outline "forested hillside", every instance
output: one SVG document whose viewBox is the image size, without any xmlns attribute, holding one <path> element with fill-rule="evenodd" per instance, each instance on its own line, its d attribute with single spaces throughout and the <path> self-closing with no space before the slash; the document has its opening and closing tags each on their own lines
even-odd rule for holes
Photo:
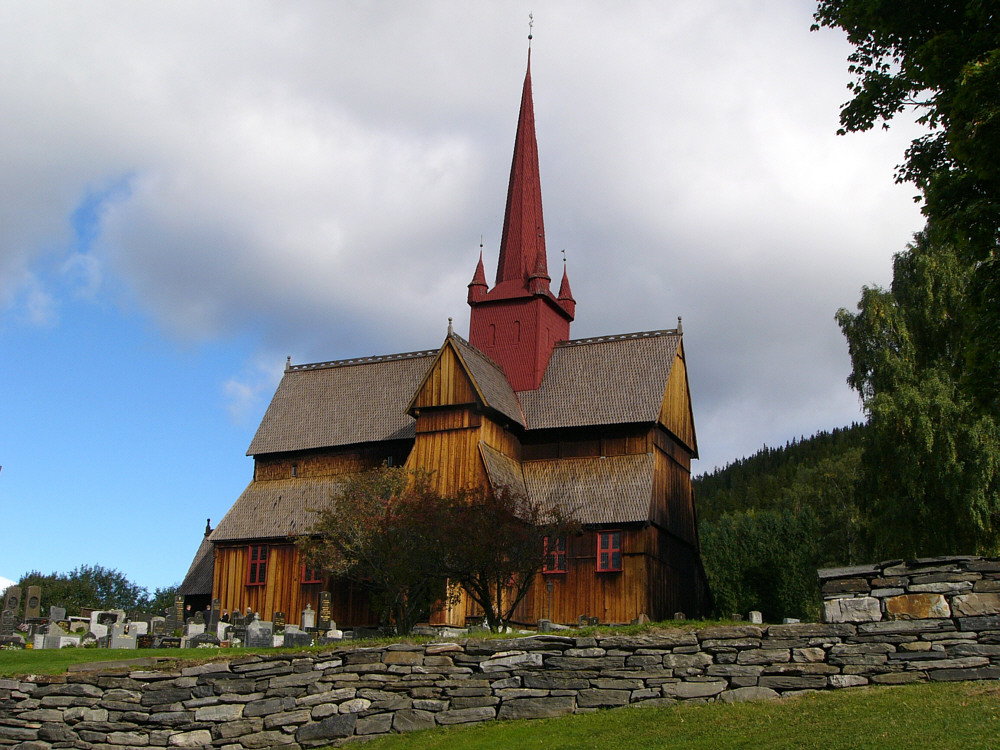
<svg viewBox="0 0 1000 750">
<path fill-rule="evenodd" d="M 759 609 L 771 622 L 786 617 L 814 618 L 818 613 L 819 599 L 816 577 L 816 568 L 865 561 L 867 552 L 861 536 L 861 520 L 855 495 L 864 425 L 854 425 L 794 441 L 778 448 L 765 447 L 756 453 L 694 479 L 703 559 L 711 583 L 719 616 Z"/>
</svg>

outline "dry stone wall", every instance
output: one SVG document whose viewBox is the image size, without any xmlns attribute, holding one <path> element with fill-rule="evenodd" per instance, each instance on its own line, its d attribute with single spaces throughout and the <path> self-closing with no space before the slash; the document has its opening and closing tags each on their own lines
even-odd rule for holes
<svg viewBox="0 0 1000 750">
<path fill-rule="evenodd" d="M 63 747 L 115 750 L 131 747 L 216 747 L 228 750 L 334 745 L 364 736 L 499 719 L 540 718 L 628 705 L 661 706 L 682 702 L 762 700 L 822 689 L 931 680 L 997 679 L 1000 675 L 1000 612 L 987 594 L 999 594 L 1000 560 L 951 558 L 821 572 L 821 578 L 835 622 L 717 627 L 629 636 L 605 635 L 581 637 L 545 634 L 515 639 L 389 646 L 313 653 L 252 655 L 171 671 L 78 671 L 56 678 L 0 679 L 0 745 L 29 750 Z M 910 597 L 940 595 L 945 602 Z"/>
</svg>

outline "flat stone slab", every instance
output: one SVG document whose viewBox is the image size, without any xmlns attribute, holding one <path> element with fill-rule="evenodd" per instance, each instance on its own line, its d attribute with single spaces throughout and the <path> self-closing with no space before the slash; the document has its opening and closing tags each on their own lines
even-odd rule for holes
<svg viewBox="0 0 1000 750">
<path fill-rule="evenodd" d="M 887 619 L 894 620 L 935 619 L 947 618 L 951 616 L 951 610 L 945 597 L 939 593 L 913 593 L 890 597 L 885 600 Z"/>
</svg>

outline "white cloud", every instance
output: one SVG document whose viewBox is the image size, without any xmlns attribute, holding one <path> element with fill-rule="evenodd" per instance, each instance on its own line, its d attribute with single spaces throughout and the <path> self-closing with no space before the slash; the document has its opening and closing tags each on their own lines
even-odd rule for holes
<svg viewBox="0 0 1000 750">
<path fill-rule="evenodd" d="M 2 594 L 8 587 L 16 584 L 16 581 L 0 576 L 0 594 Z"/>
<path fill-rule="evenodd" d="M 395 5 L 184 3 L 165 5 L 94 2 L 78 8 L 52 4 L 5 4 L 0 11 L 0 95 L 6 106 L 0 129 L 0 302 L 51 325 L 60 301 L 25 275 L 53 254 L 75 275 L 75 292 L 100 296 L 108 277 L 121 279 L 137 304 L 173 336 L 197 342 L 253 333 L 264 352 L 291 351 L 302 361 L 423 348 L 440 343 L 448 315 L 464 331 L 465 291 L 484 234 L 487 263 L 495 263 L 524 58 L 526 21 L 503 4 L 440 2 Z M 668 327 L 684 315 L 703 458 L 710 464 L 754 448 L 770 435 L 836 426 L 852 419 L 857 409 L 845 385 L 847 351 L 832 319 L 836 308 L 855 304 L 861 284 L 888 280 L 889 259 L 921 224 L 908 189 L 891 183 L 911 128 L 844 138 L 834 136 L 846 81 L 846 42 L 832 31 L 810 34 L 811 9 L 804 4 L 688 0 L 672 4 L 537 2 L 532 69 L 550 262 L 566 247 L 578 312 L 575 335 Z M 110 184 L 130 174 L 129 191 L 109 194 L 96 217 L 98 232 L 85 255 L 75 254 L 70 216 L 94 185 Z M 267 395 L 252 367 L 226 384 L 227 399 L 237 415 Z"/>
</svg>

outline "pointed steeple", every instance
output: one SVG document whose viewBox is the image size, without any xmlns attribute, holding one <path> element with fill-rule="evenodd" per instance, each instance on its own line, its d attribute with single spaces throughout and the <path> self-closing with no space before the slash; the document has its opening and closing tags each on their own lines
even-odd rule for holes
<svg viewBox="0 0 1000 750">
<path fill-rule="evenodd" d="M 568 277 L 567 268 L 564 261 L 564 271 L 560 285 L 558 296 L 559 301 L 562 307 L 571 315 L 575 316 L 575 299 L 573 298 Z"/>
<path fill-rule="evenodd" d="M 486 294 L 489 286 L 486 281 L 481 249 L 478 263 L 472 280 L 468 286 L 468 296 L 467 300 L 469 304 L 480 301 Z"/>
<path fill-rule="evenodd" d="M 537 267 L 539 255 L 545 263 L 545 247 L 537 144 L 535 132 L 531 83 L 529 48 L 526 74 L 524 80 L 509 182 L 496 281 L 496 285 L 527 287 L 528 278 Z"/>
</svg>

